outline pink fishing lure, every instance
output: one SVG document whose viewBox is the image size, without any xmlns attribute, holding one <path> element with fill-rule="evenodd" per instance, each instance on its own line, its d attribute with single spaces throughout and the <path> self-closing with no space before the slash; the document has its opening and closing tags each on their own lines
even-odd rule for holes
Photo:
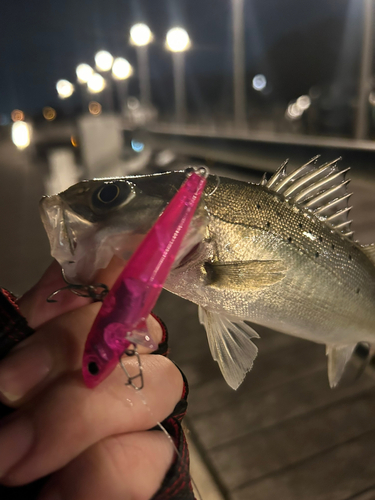
<svg viewBox="0 0 375 500">
<path fill-rule="evenodd" d="M 82 370 L 84 381 L 89 388 L 93 388 L 101 382 L 112 372 L 124 351 L 134 344 L 141 344 L 153 349 L 158 348 L 148 334 L 145 322 L 156 302 L 174 262 L 180 246 L 202 195 L 206 180 L 206 172 L 203 168 L 190 174 L 133 255 L 105 299 L 87 338 L 83 358 Z"/>
</svg>

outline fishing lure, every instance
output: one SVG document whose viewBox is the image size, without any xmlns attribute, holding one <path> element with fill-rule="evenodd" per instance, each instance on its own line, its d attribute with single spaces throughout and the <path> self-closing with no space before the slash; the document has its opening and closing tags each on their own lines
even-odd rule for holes
<svg viewBox="0 0 375 500">
<path fill-rule="evenodd" d="M 206 183 L 207 171 L 204 167 L 191 173 L 166 208 L 133 255 L 104 300 L 101 308 L 95 320 L 87 339 L 83 356 L 82 370 L 84 381 L 88 387 L 93 388 L 106 378 L 114 368 L 124 353 L 131 355 L 137 353 L 131 346 L 139 344 L 154 350 L 157 346 L 148 333 L 145 321 L 154 306 L 177 256 L 179 248 L 201 198 Z M 134 377 L 129 377 L 129 383 L 140 390 L 144 386 L 141 372 Z M 141 385 L 137 387 L 133 385 L 132 379 L 141 376 Z"/>
</svg>

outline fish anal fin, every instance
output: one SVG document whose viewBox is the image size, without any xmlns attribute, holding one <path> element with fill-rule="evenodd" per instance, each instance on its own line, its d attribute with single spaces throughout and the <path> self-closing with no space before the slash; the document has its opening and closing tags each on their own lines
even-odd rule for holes
<svg viewBox="0 0 375 500">
<path fill-rule="evenodd" d="M 375 244 L 371 244 L 371 245 L 362 246 L 362 250 L 374 265 L 375 265 Z"/>
<path fill-rule="evenodd" d="M 199 319 L 201 324 L 205 327 L 207 334 L 209 346 L 214 360 L 218 363 L 224 378 L 230 387 L 236 390 L 242 382 L 247 372 L 251 370 L 253 363 L 258 351 L 251 339 L 260 337 L 255 331 L 241 319 L 234 317 L 209 311 L 199 305 Z"/>
<path fill-rule="evenodd" d="M 285 278 L 286 273 L 286 269 L 282 261 L 278 260 L 254 260 L 252 261 L 239 261 L 223 263 L 219 262 L 205 262 L 205 268 L 207 275 L 207 285 L 222 289 L 241 290 L 244 288 L 254 290 L 275 284 Z"/>
<path fill-rule="evenodd" d="M 345 370 L 346 365 L 350 358 L 355 348 L 356 344 L 350 344 L 348 345 L 327 345 L 326 349 L 326 353 L 328 357 L 328 375 L 330 386 L 331 388 L 335 388 L 339 382 Z"/>
</svg>

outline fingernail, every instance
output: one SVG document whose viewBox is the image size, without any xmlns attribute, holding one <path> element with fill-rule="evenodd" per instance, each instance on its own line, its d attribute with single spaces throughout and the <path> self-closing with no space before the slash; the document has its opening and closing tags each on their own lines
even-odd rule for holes
<svg viewBox="0 0 375 500">
<path fill-rule="evenodd" d="M 45 346 L 38 344 L 34 344 L 22 347 L 16 350 L 1 362 L 0 367 L 0 391 L 7 400 L 13 402 L 21 398 L 29 391 L 44 379 L 48 374 L 52 367 L 52 356 Z"/>
<path fill-rule="evenodd" d="M 34 431 L 30 420 L 25 417 L 20 417 L 0 427 L 0 478 L 2 477 L 25 456 L 31 447 L 34 437 Z"/>
</svg>

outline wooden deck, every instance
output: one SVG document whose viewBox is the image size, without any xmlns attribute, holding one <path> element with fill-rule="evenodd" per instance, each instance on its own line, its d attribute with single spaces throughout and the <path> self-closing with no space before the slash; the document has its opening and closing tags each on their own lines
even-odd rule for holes
<svg viewBox="0 0 375 500">
<path fill-rule="evenodd" d="M 157 311 L 167 324 L 171 334 L 172 357 L 184 370 L 190 382 L 190 404 L 187 423 L 197 448 L 227 500 L 375 500 L 375 377 L 368 372 L 355 382 L 359 366 L 353 363 L 344 384 L 332 391 L 327 383 L 325 347 L 257 327 L 262 339 L 257 340 L 259 354 L 253 369 L 237 392 L 230 389 L 225 383 L 215 362 L 211 359 L 205 333 L 198 323 L 196 306 L 168 293 L 164 293 L 157 307 Z M 10 144 L 2 148 L 3 154 L 0 159 L 0 187 L 2 215 L 0 219 L 0 231 L 2 235 L 0 277 L 0 284 L 20 293 L 32 285 L 48 263 L 48 244 L 39 220 L 37 202 L 43 192 L 42 181 L 46 166 L 41 164 L 29 166 L 26 153 L 16 153 Z M 356 236 L 363 243 L 375 242 L 375 185 L 373 181 L 359 179 L 352 183 Z"/>
</svg>

